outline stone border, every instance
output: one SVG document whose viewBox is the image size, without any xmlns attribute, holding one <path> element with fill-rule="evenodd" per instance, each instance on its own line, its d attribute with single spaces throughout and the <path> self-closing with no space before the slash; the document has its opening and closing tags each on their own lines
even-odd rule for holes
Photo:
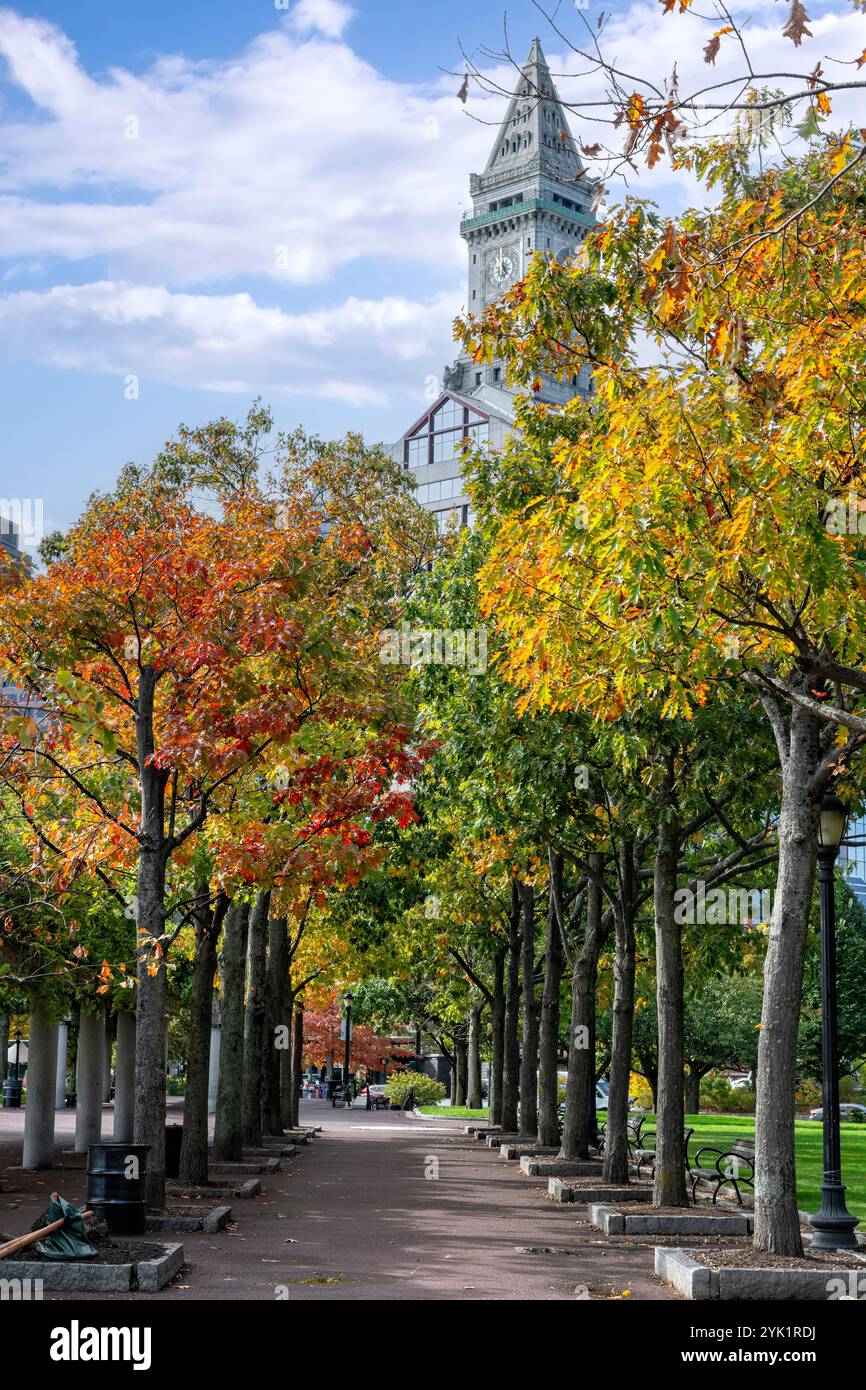
<svg viewBox="0 0 866 1390">
<path fill-rule="evenodd" d="M 245 1181 L 237 1187 L 204 1186 L 192 1184 L 182 1184 L 172 1180 L 172 1185 L 167 1188 L 167 1196 L 176 1200 L 185 1196 L 219 1198 L 231 1197 L 242 1199 L 250 1199 L 261 1194 L 261 1181 L 256 1178 Z"/>
<path fill-rule="evenodd" d="M 650 1202 L 652 1195 L 652 1188 L 640 1189 L 633 1187 L 581 1187 L 566 1183 L 556 1178 L 550 1178 L 548 1185 L 548 1197 L 560 1203 Z"/>
<path fill-rule="evenodd" d="M 278 1157 L 258 1162 L 209 1162 L 208 1168 L 216 1177 L 249 1174 L 273 1174 L 281 1172 L 281 1165 Z"/>
<path fill-rule="evenodd" d="M 545 1177 L 551 1179 L 559 1177 L 600 1175 L 602 1166 L 601 1160 L 586 1159 L 573 1161 L 561 1160 L 547 1160 L 529 1155 L 522 1155 L 519 1161 L 520 1170 L 528 1177 Z"/>
<path fill-rule="evenodd" d="M 664 1247 L 655 1247 L 655 1274 L 670 1284 L 687 1299 L 729 1301 L 829 1301 L 828 1285 L 831 1280 L 841 1280 L 846 1289 L 855 1270 L 826 1268 L 814 1270 L 729 1267 L 722 1265 L 716 1270 L 700 1264 L 692 1258 L 687 1250 Z M 864 1274 L 856 1279 L 866 1281 L 866 1257 L 858 1256 L 864 1267 Z"/>
<path fill-rule="evenodd" d="M 95 1264 L 89 1261 L 69 1262 L 3 1261 L 11 1278 L 40 1280 L 44 1289 L 52 1291 L 85 1292 L 155 1292 L 166 1285 L 184 1265 L 184 1250 L 182 1244 L 177 1243 L 156 1247 L 162 1251 L 156 1258 L 125 1264 Z"/>
<path fill-rule="evenodd" d="M 232 1218 L 231 1206 L 226 1205 L 209 1208 L 204 1208 L 186 1215 L 170 1214 L 166 1216 L 147 1215 L 147 1232 L 165 1232 L 202 1231 L 206 1233 L 215 1233 L 224 1229 Z"/>
<path fill-rule="evenodd" d="M 512 1142 L 510 1141 L 499 1144 L 500 1157 L 506 1161 L 513 1161 L 528 1157 L 541 1158 L 545 1156 L 555 1155 L 558 1151 L 557 1146 L 547 1146 L 527 1141 Z"/>
<path fill-rule="evenodd" d="M 713 1217 L 690 1211 L 681 1215 L 677 1214 L 654 1215 L 623 1212 L 611 1206 L 591 1203 L 588 1208 L 588 1220 L 606 1235 L 659 1235 L 666 1234 L 701 1235 L 747 1235 L 752 1233 L 754 1217 L 750 1214 L 736 1214 Z"/>
</svg>

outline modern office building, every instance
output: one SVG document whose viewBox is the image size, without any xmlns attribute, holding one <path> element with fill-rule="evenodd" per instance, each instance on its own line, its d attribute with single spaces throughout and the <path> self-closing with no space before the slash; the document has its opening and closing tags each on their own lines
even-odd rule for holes
<svg viewBox="0 0 866 1390">
<path fill-rule="evenodd" d="M 591 209 L 596 183 L 586 175 L 539 41 L 535 38 L 483 173 L 470 175 L 472 208 L 459 227 L 468 249 L 468 312 L 479 314 L 523 277 L 533 254 L 549 254 L 566 261 L 595 222 Z M 504 361 L 474 364 L 464 352 L 443 374 L 443 390 L 397 442 L 393 452 L 415 476 L 420 504 L 437 514 L 441 524 L 469 522 L 469 504 L 461 474 L 461 454 L 467 440 L 498 450 L 514 428 L 514 392 L 506 385 Z M 549 405 L 560 406 L 577 394 L 589 394 L 590 381 L 584 369 L 568 383 L 542 377 L 535 399 Z"/>
</svg>

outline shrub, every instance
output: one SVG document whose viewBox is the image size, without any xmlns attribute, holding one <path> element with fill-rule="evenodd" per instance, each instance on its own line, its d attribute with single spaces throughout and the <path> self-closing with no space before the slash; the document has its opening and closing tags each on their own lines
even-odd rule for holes
<svg viewBox="0 0 866 1390">
<path fill-rule="evenodd" d="M 648 1080 L 641 1074 L 632 1071 L 630 1076 L 629 1093 L 633 1100 L 634 1108 L 651 1112 L 654 1108 L 652 1090 Z"/>
<path fill-rule="evenodd" d="M 446 1086 L 423 1073 L 411 1071 L 393 1073 L 386 1080 L 384 1094 L 393 1104 L 403 1104 L 410 1090 L 414 1090 L 415 1103 L 419 1105 L 433 1105 L 446 1096 Z"/>
</svg>

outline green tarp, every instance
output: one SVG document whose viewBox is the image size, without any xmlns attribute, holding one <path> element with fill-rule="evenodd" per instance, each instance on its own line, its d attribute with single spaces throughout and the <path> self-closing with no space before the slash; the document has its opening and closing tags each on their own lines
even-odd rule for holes
<svg viewBox="0 0 866 1390">
<path fill-rule="evenodd" d="M 48 1224 L 65 1217 L 65 1224 L 35 1244 L 35 1248 L 44 1258 L 59 1261 L 73 1261 L 94 1257 L 97 1252 L 87 1241 L 87 1235 L 80 1210 L 59 1196 L 50 1200 L 48 1211 Z"/>
</svg>

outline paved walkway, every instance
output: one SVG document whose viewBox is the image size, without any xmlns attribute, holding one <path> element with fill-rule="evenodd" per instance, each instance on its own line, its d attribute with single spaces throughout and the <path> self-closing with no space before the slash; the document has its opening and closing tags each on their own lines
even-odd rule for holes
<svg viewBox="0 0 866 1390">
<path fill-rule="evenodd" d="M 652 1252 L 648 1247 L 611 1245 L 567 1207 L 552 1205 L 545 1196 L 546 1182 L 529 1182 L 518 1170 L 463 1134 L 461 1123 L 433 1120 L 426 1122 L 394 1112 L 336 1109 L 321 1101 L 302 1104 L 301 1124 L 321 1124 L 324 1131 L 294 1159 L 283 1160 L 284 1172 L 262 1179 L 262 1196 L 233 1203 L 234 1227 L 217 1235 L 183 1234 L 188 1267 L 174 1286 L 153 1297 L 161 1300 L 315 1300 L 571 1300 L 584 1289 L 594 1298 L 664 1299 L 672 1295 L 652 1277 Z M 56 1186 L 73 1201 L 84 1198 L 86 1179 L 82 1171 L 31 1175 L 9 1166 L 0 1169 L 0 1181 L 20 1191 L 0 1193 L 0 1230 L 21 1234 L 44 1207 L 46 1193 Z M 4 1164 L 11 1158 L 9 1127 L 0 1115 L 0 1141 L 5 1128 Z"/>
</svg>

